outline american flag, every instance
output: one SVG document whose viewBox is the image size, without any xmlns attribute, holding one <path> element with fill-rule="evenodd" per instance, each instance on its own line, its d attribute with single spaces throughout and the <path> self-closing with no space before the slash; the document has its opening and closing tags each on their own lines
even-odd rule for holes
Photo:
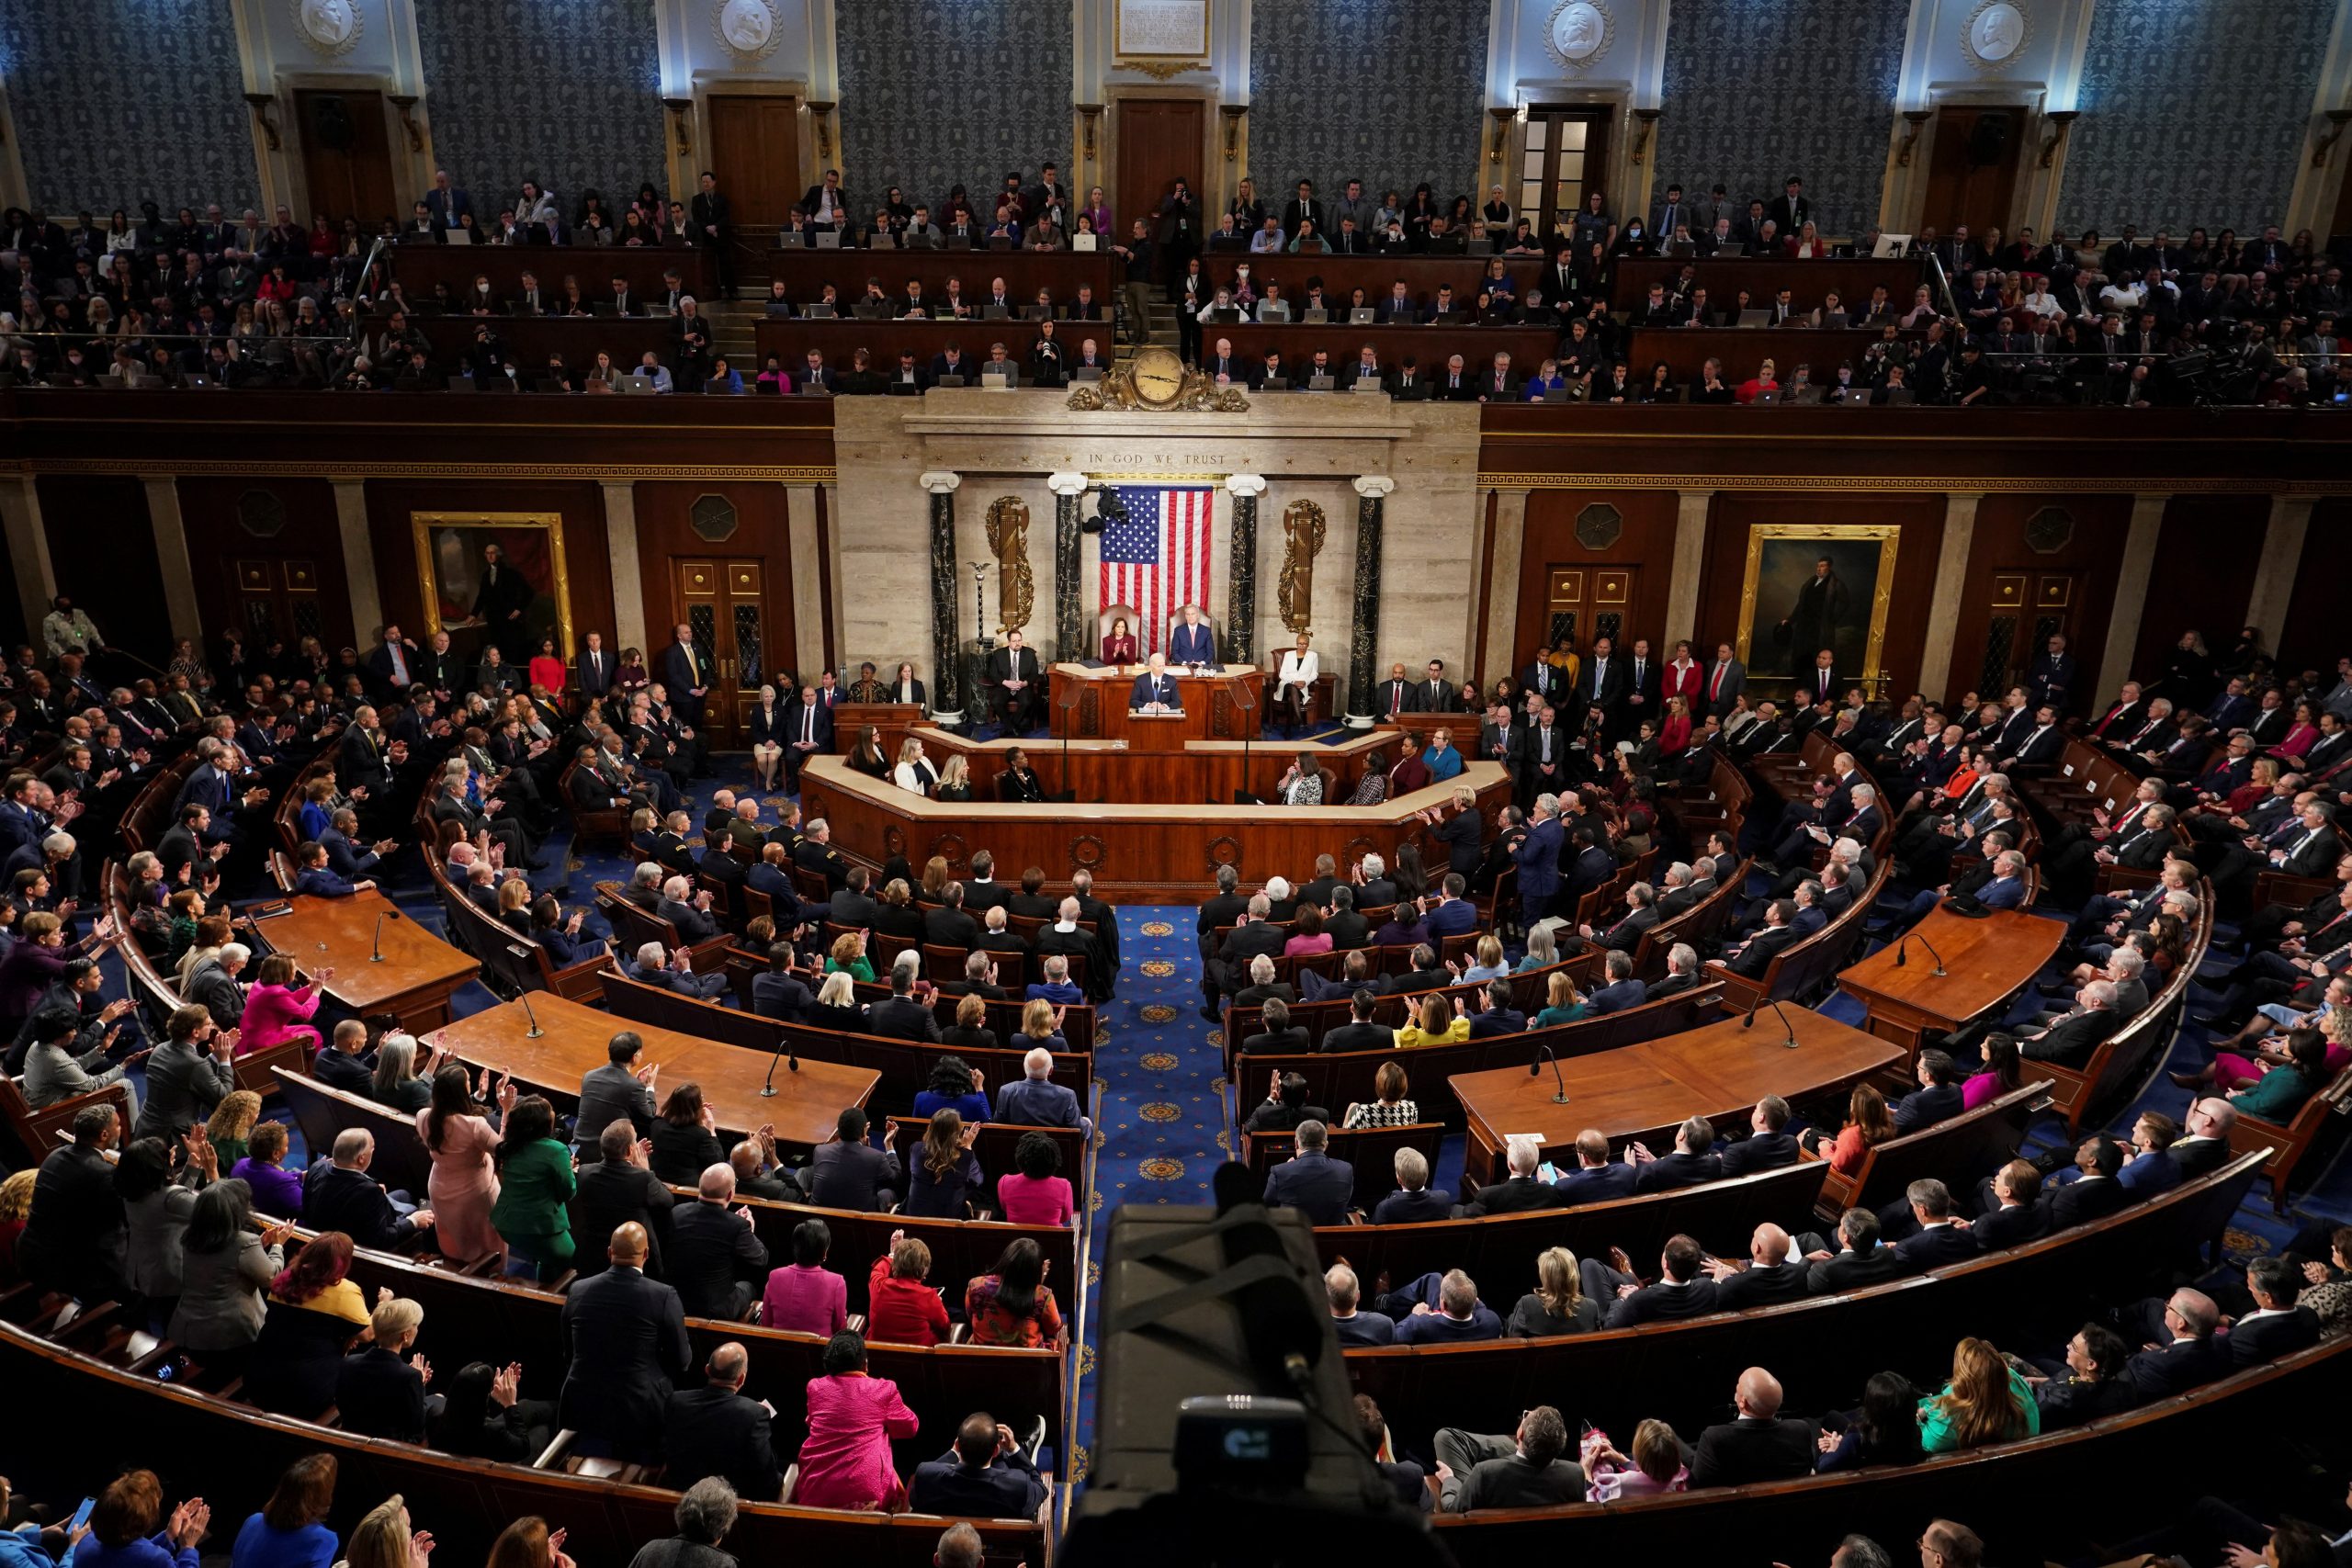
<svg viewBox="0 0 2352 1568">
<path fill-rule="evenodd" d="M 1135 607 L 1141 624 L 1136 632 L 1144 655 L 1164 649 L 1168 623 L 1187 602 L 1206 609 L 1215 489 L 1207 487 L 1118 486 L 1110 490 L 1101 537 L 1099 604 L 1106 608 L 1119 604 Z"/>
</svg>

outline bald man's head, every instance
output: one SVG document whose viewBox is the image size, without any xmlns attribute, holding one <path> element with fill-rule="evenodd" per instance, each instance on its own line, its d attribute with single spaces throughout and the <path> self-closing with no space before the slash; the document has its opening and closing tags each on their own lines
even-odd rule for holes
<svg viewBox="0 0 2352 1568">
<path fill-rule="evenodd" d="M 1751 1367 L 1743 1371 L 1738 1380 L 1736 1392 L 1736 1402 L 1741 1416 L 1770 1420 L 1776 1416 L 1783 1397 L 1782 1387 L 1777 1379 L 1764 1368 Z"/>
<path fill-rule="evenodd" d="M 1767 1267 L 1777 1266 L 1786 1261 L 1792 1247 L 1791 1235 L 1781 1227 L 1770 1222 L 1757 1226 L 1751 1239 L 1751 1257 L 1756 1265 Z"/>
<path fill-rule="evenodd" d="M 641 1268 L 648 1255 L 649 1245 L 647 1232 L 640 1223 L 628 1222 L 616 1228 L 608 1245 L 608 1257 L 613 1265 Z"/>
</svg>

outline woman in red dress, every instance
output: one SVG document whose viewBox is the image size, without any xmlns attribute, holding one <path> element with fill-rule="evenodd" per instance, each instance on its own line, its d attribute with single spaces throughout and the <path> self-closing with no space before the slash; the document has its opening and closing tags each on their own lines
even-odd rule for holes
<svg viewBox="0 0 2352 1568">
<path fill-rule="evenodd" d="M 1130 633 L 1125 616 L 1114 618 L 1111 630 L 1102 644 L 1102 661 L 1111 664 L 1130 664 L 1139 661 L 1137 639 Z"/>
</svg>

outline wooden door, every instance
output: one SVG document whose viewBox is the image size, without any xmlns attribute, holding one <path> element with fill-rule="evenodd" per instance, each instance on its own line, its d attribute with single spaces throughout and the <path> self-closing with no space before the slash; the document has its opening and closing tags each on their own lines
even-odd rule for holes
<svg viewBox="0 0 2352 1568">
<path fill-rule="evenodd" d="M 1527 124 L 1518 203 L 1518 214 L 1530 220 L 1538 236 L 1564 231 L 1572 216 L 1584 206 L 1588 191 L 1605 190 L 1609 169 L 1609 138 L 1614 112 L 1603 106 L 1540 106 L 1532 111 Z M 1634 214 L 1623 212 L 1616 214 L 1621 225 Z"/>
<path fill-rule="evenodd" d="M 345 217 L 356 217 L 368 227 L 386 215 L 397 215 L 392 168 L 382 97 L 378 91 L 353 89 L 300 89 L 294 94 L 309 210 L 295 214 L 298 223 L 322 213 L 338 225 Z"/>
<path fill-rule="evenodd" d="M 1988 227 L 1999 226 L 2006 235 L 2014 232 L 2009 222 L 2026 116 L 2021 108 L 2005 107 L 1948 106 L 1938 110 L 1922 222 L 1947 235 L 1962 223 L 1980 236 Z"/>
<path fill-rule="evenodd" d="M 1118 100 L 1116 129 L 1118 151 L 1116 185 L 1108 194 L 1114 209 L 1115 231 L 1124 236 L 1132 219 L 1152 217 L 1179 177 L 1187 181 L 1195 201 L 1205 211 L 1204 157 L 1206 105 L 1203 99 L 1131 98 Z M 1202 222 L 1203 231 L 1214 225 L 1212 220 Z"/>
<path fill-rule="evenodd" d="M 789 96 L 715 94 L 707 99 L 709 131 L 709 165 L 728 198 L 740 236 L 763 254 L 801 193 L 796 99 Z"/>
<path fill-rule="evenodd" d="M 2024 568 L 1994 571 L 1984 648 L 1980 669 L 1973 673 L 1975 691 L 1988 700 L 2021 682 L 2052 635 L 2064 635 L 2079 660 L 2086 656 L 2076 625 L 2082 601 L 2080 572 Z M 1968 679 L 1972 672 L 1954 670 L 1955 679 Z"/>
<path fill-rule="evenodd" d="M 315 564 L 308 558 L 282 557 L 235 558 L 222 563 L 231 578 L 241 628 L 250 648 L 261 648 L 274 636 L 294 649 L 304 637 L 316 637 L 327 644 L 330 637 Z"/>
<path fill-rule="evenodd" d="M 1646 635 L 1642 627 L 1626 626 L 1638 596 L 1639 565 L 1597 565 L 1580 561 L 1547 565 L 1541 578 L 1543 600 L 1536 615 L 1521 615 L 1519 646 L 1511 661 L 1514 671 L 1531 661 L 1538 646 L 1545 644 L 1557 648 L 1571 640 L 1578 655 L 1589 658 L 1594 638 L 1608 635 L 1621 650 L 1629 649 L 1631 637 Z M 1653 656 L 1666 657 L 1653 643 Z"/>
<path fill-rule="evenodd" d="M 771 665 L 788 671 L 790 647 L 776 639 L 789 635 L 769 614 L 765 592 L 768 573 L 764 562 L 757 559 L 673 558 L 673 625 L 690 627 L 699 660 L 711 673 L 711 685 L 705 702 L 704 733 L 713 747 L 743 746 L 749 713 L 763 681 L 771 678 Z M 667 634 L 655 640 L 667 647 Z"/>
</svg>

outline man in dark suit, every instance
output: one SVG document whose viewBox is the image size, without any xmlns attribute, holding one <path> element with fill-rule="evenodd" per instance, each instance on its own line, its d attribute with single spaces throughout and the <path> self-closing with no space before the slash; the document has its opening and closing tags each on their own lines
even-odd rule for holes
<svg viewBox="0 0 2352 1568">
<path fill-rule="evenodd" d="M 1017 627 L 1007 634 L 1007 645 L 989 653 L 984 684 L 989 688 L 1000 728 L 1008 736 L 1026 733 L 1042 709 L 1045 694 L 1038 655 L 1025 645 L 1023 634 Z"/>
<path fill-rule="evenodd" d="M 1750 1266 L 1744 1269 L 1717 1258 L 1704 1264 L 1715 1285 L 1714 1307 L 1718 1311 L 1732 1311 L 1802 1300 L 1806 1298 L 1806 1265 L 1802 1258 L 1792 1258 L 1793 1240 L 1781 1226 L 1769 1222 L 1758 1225 L 1752 1234 L 1749 1251 Z"/>
<path fill-rule="evenodd" d="M 748 1354 L 742 1344 L 729 1341 L 713 1351 L 706 1366 L 707 1380 L 702 1387 L 670 1393 L 663 1420 L 664 1482 L 683 1489 L 710 1475 L 724 1478 L 742 1498 L 773 1499 L 780 1493 L 783 1477 L 772 1446 L 772 1408 L 763 1401 L 754 1401 L 741 1393 L 748 1372 Z"/>
<path fill-rule="evenodd" d="M 1569 1449 L 1569 1433 L 1558 1410 L 1547 1404 L 1526 1411 L 1511 1437 L 1471 1433 L 1453 1427 L 1440 1428 L 1433 1439 L 1441 1487 L 1440 1508 L 1446 1513 L 1464 1513 L 1477 1509 L 1554 1506 L 1584 1499 L 1586 1475 L 1577 1462 L 1562 1457 Z"/>
<path fill-rule="evenodd" d="M 1398 1184 L 1397 1190 L 1382 1199 L 1372 1213 L 1372 1223 L 1378 1224 L 1410 1223 L 1450 1219 L 1453 1213 L 1453 1193 L 1429 1188 L 1430 1169 L 1427 1157 L 1416 1149 L 1400 1148 L 1394 1156 L 1393 1167 Z"/>
<path fill-rule="evenodd" d="M 1750 1134 L 1747 1138 L 1727 1144 L 1720 1155 L 1720 1176 L 1726 1178 L 1739 1177 L 1794 1164 L 1801 1156 L 1797 1140 L 1784 1130 L 1792 1113 L 1785 1099 L 1771 1094 L 1758 1100 L 1751 1112 Z"/>
<path fill-rule="evenodd" d="M 615 656 L 605 648 L 601 632 L 590 631 L 585 636 L 583 646 L 574 660 L 574 690 L 585 698 L 604 698 L 611 693 L 616 666 Z"/>
<path fill-rule="evenodd" d="M 1585 710 L 1600 709 L 1604 722 L 1603 739 L 1613 739 L 1623 719 L 1630 678 L 1630 661 L 1616 652 L 1612 639 L 1605 636 L 1594 639 L 1589 658 L 1579 672 L 1577 686 L 1577 705 Z"/>
<path fill-rule="evenodd" d="M 673 643 L 662 652 L 656 673 L 665 689 L 673 707 L 684 723 L 699 729 L 703 723 L 705 700 L 711 683 L 711 671 L 704 653 L 695 646 L 691 627 L 682 623 L 673 629 Z"/>
<path fill-rule="evenodd" d="M 1779 235 L 1786 239 L 1796 239 L 1803 225 L 1811 219 L 1813 210 L 1809 199 L 1804 196 L 1802 178 L 1792 175 L 1785 183 L 1783 194 L 1767 207 L 1765 216 L 1773 222 Z"/>
<path fill-rule="evenodd" d="M 1645 1146 L 1636 1142 L 1628 1147 L 1637 1163 L 1636 1192 L 1668 1190 L 1718 1179 L 1722 1173 L 1720 1158 L 1712 1152 L 1715 1130 L 1705 1117 L 1692 1116 L 1677 1130 L 1675 1148 L 1667 1156 L 1652 1156 Z"/>
<path fill-rule="evenodd" d="M 1562 1199 L 1555 1187 L 1538 1178 L 1537 1171 L 1543 1158 L 1541 1145 L 1532 1138 L 1510 1138 L 1506 1154 L 1508 1175 L 1505 1180 L 1481 1188 L 1459 1208 L 1461 1217 L 1529 1212 L 1559 1206 Z"/>
<path fill-rule="evenodd" d="M 2181 1394 L 2229 1371 L 2225 1358 L 2217 1353 L 2212 1338 L 2221 1315 L 2212 1299 L 2200 1291 L 2185 1288 L 2175 1292 L 2161 1303 L 2150 1300 L 2120 1318 L 2128 1341 L 2136 1332 L 2145 1347 L 2127 1361 L 2122 1376 L 2144 1403 Z"/>
<path fill-rule="evenodd" d="M 918 1465 L 911 1488 L 910 1505 L 917 1512 L 973 1518 L 1025 1518 L 1036 1515 L 1046 1491 L 1030 1456 L 1020 1446 L 1012 1430 L 983 1412 L 966 1416 L 947 1454 Z"/>
<path fill-rule="evenodd" d="M 1947 1120 L 1962 1111 L 1963 1098 L 1960 1071 L 1950 1054 L 1934 1048 L 1922 1050 L 1914 1070 L 1921 1089 L 1902 1097 L 1890 1110 L 1897 1133 L 1912 1132 Z"/>
<path fill-rule="evenodd" d="M 648 1238 L 647 1273 L 658 1279 L 663 1275 L 662 1244 L 667 1235 L 676 1200 L 671 1190 L 646 1168 L 634 1130 L 627 1118 L 616 1118 L 605 1125 L 594 1146 L 595 1161 L 582 1164 L 569 1210 L 571 1233 L 587 1243 L 608 1237 L 623 1224 L 635 1223 L 644 1229 Z M 602 1271 L 609 1261 L 591 1245 L 583 1245 L 574 1261 L 582 1278 Z"/>
<path fill-rule="evenodd" d="M 2319 1337 L 2320 1323 L 2312 1310 L 2297 1303 L 2305 1280 L 2293 1262 L 2285 1257 L 2261 1257 L 2249 1260 L 2245 1280 L 2256 1309 L 2233 1318 L 2220 1344 L 2222 1358 L 2232 1370 L 2262 1365 L 2314 1344 Z"/>
<path fill-rule="evenodd" d="M 1749 1367 L 1739 1375 L 1733 1401 L 1738 1415 L 1733 1422 L 1709 1427 L 1702 1432 L 1690 1465 L 1690 1485 L 1694 1488 L 1736 1485 L 1792 1478 L 1812 1473 L 1815 1456 L 1815 1427 L 1807 1420 L 1778 1417 L 1783 1393 L 1779 1381 L 1762 1368 Z"/>
<path fill-rule="evenodd" d="M 1900 1277 L 1905 1272 L 1892 1247 L 1880 1246 L 1881 1229 L 1877 1216 L 1867 1209 L 1854 1208 L 1843 1213 L 1837 1231 L 1841 1248 L 1833 1254 L 1820 1237 L 1810 1233 L 1804 1237 L 1808 1293 L 1815 1295 L 1843 1293 Z"/>
<path fill-rule="evenodd" d="M 581 1157 L 583 1162 L 599 1157 L 592 1153 L 605 1129 L 616 1121 L 627 1121 L 632 1128 L 632 1139 L 650 1135 L 656 1109 L 653 1088 L 659 1075 L 659 1065 L 643 1063 L 641 1038 L 633 1031 L 622 1030 L 612 1036 L 607 1044 L 608 1062 L 585 1073 L 581 1083 L 576 1127 Z"/>
<path fill-rule="evenodd" d="M 675 1379 L 690 1368 L 691 1357 L 679 1295 L 669 1286 L 644 1277 L 648 1240 L 641 1225 L 621 1225 L 609 1239 L 610 1269 L 575 1283 L 565 1300 L 560 1318 L 560 1340 L 568 1368 L 558 1403 L 561 1423 L 579 1433 L 584 1450 L 644 1462 L 657 1458 L 666 1406 Z"/>
<path fill-rule="evenodd" d="M 1718 717 L 1726 716 L 1745 693 L 1745 666 L 1736 656 L 1731 643 L 1719 644 L 1715 659 L 1705 667 L 1702 690 L 1702 700 L 1705 711 Z"/>
<path fill-rule="evenodd" d="M 2011 1160 L 1985 1182 L 1983 1196 L 1990 1200 L 1989 1205 L 1968 1227 L 1977 1251 L 2000 1251 L 2038 1238 L 2048 1232 L 2048 1217 L 2038 1203 L 2042 1186 L 2041 1173 L 2028 1160 Z"/>
<path fill-rule="evenodd" d="M 897 1151 L 876 1149 L 867 1140 L 867 1117 L 863 1110 L 853 1106 L 841 1111 L 833 1139 L 817 1147 L 809 1166 L 798 1173 L 798 1181 L 813 1205 L 865 1212 L 888 1211 L 905 1188 L 904 1171 Z"/>
<path fill-rule="evenodd" d="M 1546 790 L 1537 796 L 1528 830 L 1513 852 L 1521 900 L 1521 919 L 1524 929 L 1533 930 L 1559 892 L 1559 858 L 1563 839 L 1556 797 Z"/>
<path fill-rule="evenodd" d="M 1344 1224 L 1352 1199 L 1354 1176 L 1351 1165 L 1329 1156 L 1327 1126 L 1321 1119 L 1307 1119 L 1295 1124 L 1296 1156 L 1268 1172 L 1263 1200 L 1268 1207 L 1284 1206 L 1298 1209 L 1313 1225 Z"/>
<path fill-rule="evenodd" d="M 890 996 L 873 1004 L 866 1016 L 865 1032 L 882 1037 L 921 1042 L 938 1042 L 942 1038 L 934 1008 L 911 995 L 913 966 L 895 964 L 889 972 Z"/>
<path fill-rule="evenodd" d="M 1639 1170 L 1632 1160 L 1612 1161 L 1607 1137 L 1596 1129 L 1584 1129 L 1575 1138 L 1576 1168 L 1561 1176 L 1554 1185 L 1561 1204 L 1571 1206 L 1604 1201 L 1633 1195 Z"/>
<path fill-rule="evenodd" d="M 1725 951 L 1728 956 L 1707 961 L 1710 967 L 1722 968 L 1746 978 L 1761 978 L 1772 958 L 1800 939 L 1794 924 L 1799 910 L 1794 899 L 1775 898 L 1765 908 L 1765 925 L 1744 942 Z"/>
<path fill-rule="evenodd" d="M 1906 1272 L 1923 1272 L 1973 1259 L 1981 1250 L 1968 1230 L 1954 1223 L 1953 1201 L 1946 1184 L 1931 1178 L 1913 1181 L 1905 1190 L 1905 1233 L 1893 1249 Z"/>
<path fill-rule="evenodd" d="M 2045 1031 L 2019 1038 L 2019 1054 L 2030 1060 L 2052 1062 L 2069 1067 L 2080 1068 L 2123 1021 L 2113 1010 L 2115 987 L 2111 981 L 2098 979 L 2086 984 L 2078 994 L 2078 1008 L 2056 1021 Z"/>
<path fill-rule="evenodd" d="M 678 1207 L 672 1216 L 672 1234 L 667 1250 L 667 1274 L 687 1315 L 732 1321 L 742 1317 L 767 1272 L 768 1252 L 752 1229 L 750 1210 L 730 1212 L 728 1206 L 736 1195 L 737 1177 L 730 1164 L 710 1165 L 700 1176 L 697 1202 Z"/>
<path fill-rule="evenodd" d="M 2086 1139 L 2077 1147 L 2073 1169 L 2078 1174 L 2072 1181 L 2052 1180 L 2045 1185 L 2040 1201 L 2052 1233 L 2099 1220 L 2122 1210 L 2130 1197 L 2116 1178 L 2125 1159 L 2122 1145 L 2100 1134 Z"/>
</svg>

